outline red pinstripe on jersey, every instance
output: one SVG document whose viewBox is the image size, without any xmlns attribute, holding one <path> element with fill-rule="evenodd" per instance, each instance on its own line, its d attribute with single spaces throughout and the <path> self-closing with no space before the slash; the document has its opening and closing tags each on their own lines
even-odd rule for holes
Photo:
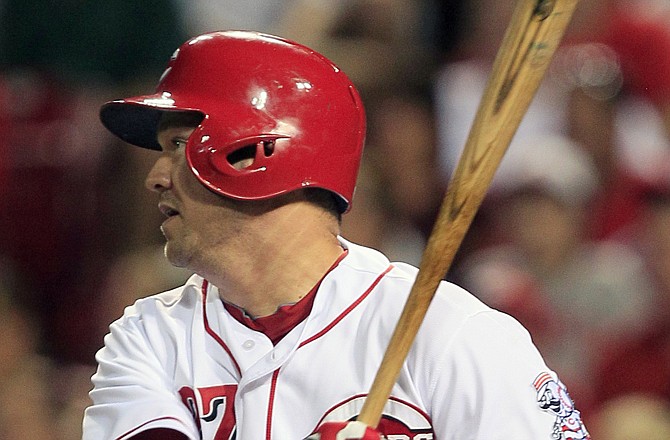
<svg viewBox="0 0 670 440">
<path fill-rule="evenodd" d="M 338 323 L 356 307 L 367 297 L 386 274 L 395 266 L 389 265 L 368 288 L 360 297 L 345 310 L 334 320 L 327 326 L 323 330 L 306 340 L 301 343 L 298 348 L 302 347 L 314 341 L 324 335 Z"/>
<path fill-rule="evenodd" d="M 213 331 L 209 325 L 206 311 L 207 299 L 207 292 L 209 284 L 207 280 L 203 280 L 202 287 L 202 299 L 203 319 L 205 330 L 212 338 L 216 340 L 219 345 L 224 349 L 229 356 L 233 363 L 239 376 L 241 376 L 241 370 L 238 363 L 233 356 L 231 351 L 226 344 L 217 333 Z"/>
</svg>

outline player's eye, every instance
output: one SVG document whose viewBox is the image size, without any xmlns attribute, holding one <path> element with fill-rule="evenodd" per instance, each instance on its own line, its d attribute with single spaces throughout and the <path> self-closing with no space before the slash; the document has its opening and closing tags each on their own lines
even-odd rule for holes
<svg viewBox="0 0 670 440">
<path fill-rule="evenodd" d="M 182 138 L 174 138 L 172 142 L 174 147 L 177 149 L 181 148 L 186 146 L 187 140 Z"/>
</svg>

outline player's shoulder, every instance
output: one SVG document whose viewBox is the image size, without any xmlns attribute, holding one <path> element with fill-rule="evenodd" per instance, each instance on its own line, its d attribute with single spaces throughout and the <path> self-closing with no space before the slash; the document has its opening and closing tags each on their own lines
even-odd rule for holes
<svg viewBox="0 0 670 440">
<path fill-rule="evenodd" d="M 152 316 L 170 316 L 177 317 L 184 314 L 191 314 L 200 300 L 200 293 L 204 279 L 196 275 L 192 275 L 184 284 L 168 290 L 145 297 L 136 300 L 133 304 L 126 307 L 122 316 L 119 320 L 120 322 L 128 320 L 139 319 L 146 319 Z"/>
<path fill-rule="evenodd" d="M 419 270 L 416 266 L 403 262 L 392 262 L 383 254 L 376 250 L 348 242 L 344 242 L 350 253 L 343 262 L 348 268 L 347 279 L 353 279 L 353 274 L 369 274 L 370 278 L 377 277 L 383 274 L 376 286 L 379 294 L 375 296 L 375 308 L 387 304 L 392 308 L 402 307 L 413 285 Z M 432 314 L 439 316 L 449 316 L 452 321 L 460 321 L 482 313 L 499 313 L 489 307 L 469 291 L 449 281 L 441 281 L 430 307 Z"/>
<path fill-rule="evenodd" d="M 438 314 L 443 316 L 447 314 L 453 317 L 459 317 L 462 319 L 466 319 L 482 313 L 492 313 L 496 314 L 496 311 L 483 302 L 468 290 L 448 280 L 442 280 L 439 284 L 431 303 L 431 310 Z M 415 266 L 402 262 L 392 262 L 393 270 L 389 272 L 389 281 L 394 284 L 403 286 L 405 291 L 408 295 L 419 271 Z"/>
</svg>

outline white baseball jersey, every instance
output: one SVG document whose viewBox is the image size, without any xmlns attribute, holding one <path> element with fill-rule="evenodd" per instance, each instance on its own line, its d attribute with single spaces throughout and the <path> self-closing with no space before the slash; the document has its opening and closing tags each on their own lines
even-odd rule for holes
<svg viewBox="0 0 670 440">
<path fill-rule="evenodd" d="M 254 331 L 233 318 L 224 307 L 216 287 L 195 275 L 182 287 L 137 301 L 111 326 L 103 347 L 97 355 L 98 371 L 93 377 L 92 406 L 85 411 L 83 440 L 127 439 L 145 430 L 162 427 L 181 431 L 191 439 L 244 440 L 300 440 L 310 435 L 323 420 L 349 420 L 358 413 L 373 380 L 418 269 L 403 263 L 390 263 L 381 253 L 341 240 L 349 254 L 325 276 L 318 288 L 311 313 L 274 346 L 264 334 Z M 490 308 L 457 286 L 443 281 L 431 305 L 386 406 L 380 428 L 390 440 L 543 439 L 576 439 L 589 438 L 577 412 L 556 375 L 548 369 L 524 328 L 511 317 Z"/>
</svg>

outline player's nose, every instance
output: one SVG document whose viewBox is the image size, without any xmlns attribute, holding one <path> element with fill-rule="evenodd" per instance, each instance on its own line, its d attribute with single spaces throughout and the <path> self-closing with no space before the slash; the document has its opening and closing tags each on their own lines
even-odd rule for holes
<svg viewBox="0 0 670 440">
<path fill-rule="evenodd" d="M 170 188 L 172 184 L 171 175 L 171 161 L 170 157 L 163 155 L 156 161 L 150 170 L 145 180 L 145 186 L 148 190 L 161 193 L 160 192 Z"/>
</svg>

